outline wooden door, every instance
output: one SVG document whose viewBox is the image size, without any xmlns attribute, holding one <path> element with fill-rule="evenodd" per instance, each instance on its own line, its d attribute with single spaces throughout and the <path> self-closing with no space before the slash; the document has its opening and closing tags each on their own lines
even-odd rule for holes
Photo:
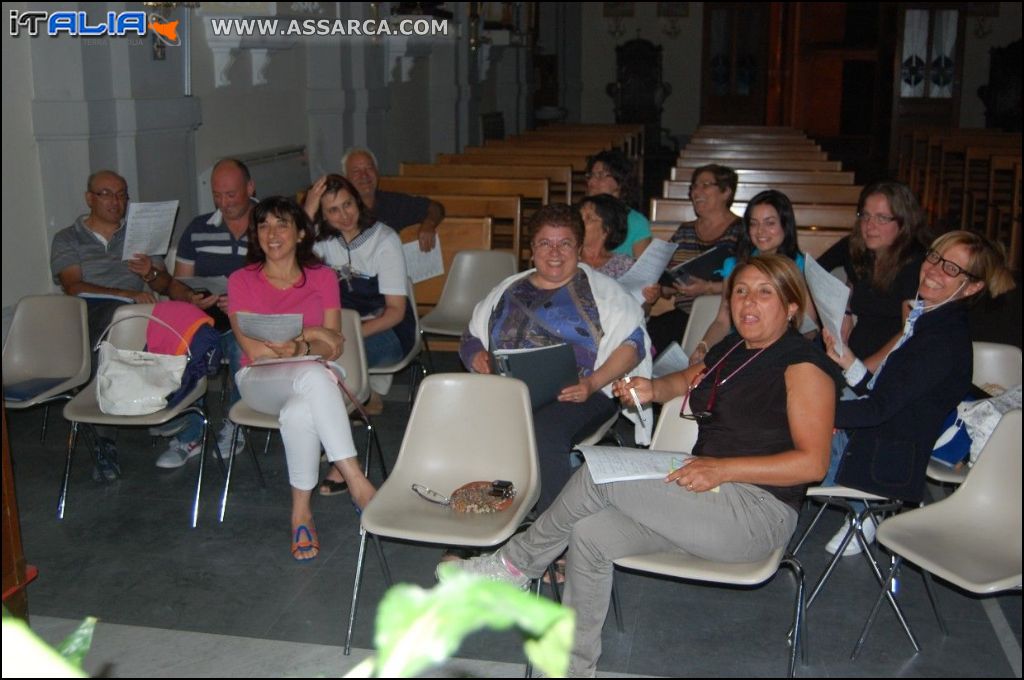
<svg viewBox="0 0 1024 680">
<path fill-rule="evenodd" d="M 769 3 L 706 3 L 704 7 L 701 124 L 761 125 L 765 123 L 768 64 L 768 37 Z"/>
</svg>

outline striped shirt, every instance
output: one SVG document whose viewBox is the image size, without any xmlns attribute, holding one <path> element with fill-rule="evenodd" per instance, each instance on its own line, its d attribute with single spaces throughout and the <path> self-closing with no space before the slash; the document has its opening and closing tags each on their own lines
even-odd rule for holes
<svg viewBox="0 0 1024 680">
<path fill-rule="evenodd" d="M 205 277 L 228 276 L 246 264 L 247 246 L 247 234 L 243 233 L 237 240 L 223 222 L 221 211 L 198 216 L 189 224 L 179 240 L 175 261 L 194 265 L 194 275 Z"/>
</svg>

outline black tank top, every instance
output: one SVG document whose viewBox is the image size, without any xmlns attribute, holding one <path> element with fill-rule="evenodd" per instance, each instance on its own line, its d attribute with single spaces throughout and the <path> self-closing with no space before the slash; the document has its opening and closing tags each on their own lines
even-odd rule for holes
<svg viewBox="0 0 1024 680">
<path fill-rule="evenodd" d="M 792 329 L 717 389 L 710 422 L 701 425 L 693 454 L 714 457 L 728 457 L 769 455 L 792 449 L 793 443 L 788 421 L 785 371 L 791 365 L 809 363 L 823 370 L 835 383 L 837 396 L 843 382 L 837 366 L 820 350 Z M 707 374 L 691 395 L 691 410 L 696 413 L 707 409 L 716 373 L 719 381 L 729 376 L 759 351 L 739 344 L 714 372 Z M 759 486 L 798 511 L 808 484 L 782 487 L 759 484 Z M 705 357 L 705 365 L 710 368 L 742 340 L 737 333 L 732 333 L 710 350 Z"/>
</svg>

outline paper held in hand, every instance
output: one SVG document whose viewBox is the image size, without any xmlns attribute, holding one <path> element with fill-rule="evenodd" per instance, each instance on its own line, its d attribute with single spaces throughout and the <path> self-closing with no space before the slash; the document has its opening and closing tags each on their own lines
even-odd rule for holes
<svg viewBox="0 0 1024 680">
<path fill-rule="evenodd" d="M 640 302 L 644 303 L 643 288 L 656 284 L 664 272 L 679 244 L 672 243 L 659 239 L 653 239 L 649 245 L 631 267 L 617 281 Z"/>
<path fill-rule="evenodd" d="M 651 479 L 664 479 L 669 473 L 685 464 L 693 455 L 683 452 L 672 452 L 631 448 L 602 446 L 581 446 L 575 447 L 584 457 L 593 480 L 598 484 L 620 481 Z"/>
<path fill-rule="evenodd" d="M 807 254 L 805 258 L 805 279 L 820 321 L 823 328 L 831 334 L 835 340 L 835 350 L 837 355 L 842 356 L 844 352 L 844 346 L 841 329 L 850 295 L 850 290 L 847 285 L 821 267 L 811 255 Z"/>
<path fill-rule="evenodd" d="M 302 327 L 303 318 L 301 314 L 258 314 L 246 312 L 238 312 L 236 316 L 239 329 L 245 336 L 257 340 L 280 343 L 295 339 L 302 333 Z"/>
<path fill-rule="evenodd" d="M 132 259 L 136 254 L 161 255 L 167 253 L 170 240 L 179 203 L 176 199 L 172 201 L 139 203 L 133 202 L 129 204 L 126 217 L 125 238 L 122 260 Z"/>
<path fill-rule="evenodd" d="M 442 275 L 445 271 L 442 256 L 440 237 L 435 235 L 435 244 L 432 250 L 425 252 L 421 250 L 418 240 L 403 244 L 402 249 L 408 277 L 415 283 Z"/>
</svg>

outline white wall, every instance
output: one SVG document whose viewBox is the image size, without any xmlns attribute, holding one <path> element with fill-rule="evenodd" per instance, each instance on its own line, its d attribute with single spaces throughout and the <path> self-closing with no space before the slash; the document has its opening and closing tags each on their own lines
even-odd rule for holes
<svg viewBox="0 0 1024 680">
<path fill-rule="evenodd" d="M 582 3 L 583 20 L 582 25 L 582 123 L 614 123 L 614 103 L 605 90 L 607 84 L 615 81 L 615 47 L 637 37 L 643 38 L 663 47 L 663 80 L 671 85 L 672 91 L 664 105 L 662 125 L 674 134 L 690 134 L 699 124 L 700 104 L 702 21 L 702 3 L 689 3 L 689 17 L 678 19 L 679 35 L 670 38 L 662 32 L 667 20 L 656 17 L 656 3 L 634 3 L 635 17 L 621 20 L 626 33 L 618 38 L 610 35 L 608 29 L 610 21 L 602 16 L 602 3 Z"/>
<path fill-rule="evenodd" d="M 960 127 L 981 128 L 985 126 L 984 106 L 977 94 L 978 87 L 988 82 L 989 60 L 989 50 L 993 47 L 1003 47 L 1022 37 L 1022 2 L 999 2 L 999 17 L 966 17 L 965 29 L 964 66 L 962 77 Z"/>
<path fill-rule="evenodd" d="M 3 273 L 2 304 L 6 309 L 23 296 L 50 290 L 47 227 L 44 214 L 40 169 L 32 127 L 32 106 L 33 92 L 30 41 L 23 38 L 13 38 L 4 29 L 2 41 L 3 77 L 2 117 L 3 123 L 3 186 L 2 269 Z M 4 9 L 23 9 L 26 3 L 4 3 Z"/>
</svg>

